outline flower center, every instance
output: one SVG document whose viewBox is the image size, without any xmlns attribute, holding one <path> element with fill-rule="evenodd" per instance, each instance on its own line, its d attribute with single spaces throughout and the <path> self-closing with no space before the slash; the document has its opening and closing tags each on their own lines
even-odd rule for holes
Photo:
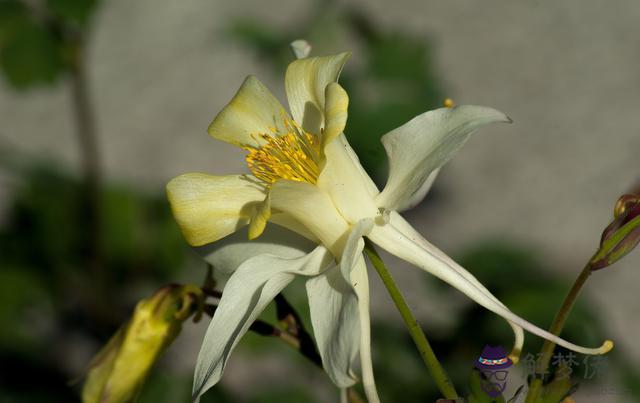
<svg viewBox="0 0 640 403">
<path fill-rule="evenodd" d="M 246 146 L 245 148 L 248 152 L 246 159 L 247 164 L 254 176 L 269 185 L 280 179 L 285 179 L 316 184 L 319 173 L 319 164 L 321 156 L 320 142 L 316 136 L 305 131 L 294 122 L 286 119 L 285 124 L 287 131 L 285 135 L 273 136 L 264 133 L 257 136 L 266 141 L 264 145 L 257 147 Z"/>
</svg>

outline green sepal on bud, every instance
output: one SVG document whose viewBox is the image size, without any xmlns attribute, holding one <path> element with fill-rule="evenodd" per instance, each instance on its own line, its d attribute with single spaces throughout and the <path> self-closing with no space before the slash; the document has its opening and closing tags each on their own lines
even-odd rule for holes
<svg viewBox="0 0 640 403">
<path fill-rule="evenodd" d="M 571 381 L 571 374 L 572 370 L 566 361 L 561 361 L 556 369 L 553 379 L 548 383 L 543 386 L 542 392 L 540 398 L 540 403 L 550 403 L 567 402 L 569 397 L 576 391 L 577 387 L 578 386 Z"/>
<path fill-rule="evenodd" d="M 138 302 L 131 319 L 118 330 L 90 363 L 89 371 L 82 390 L 82 403 L 124 403 L 134 401 L 138 394 L 151 368 L 161 355 L 179 334 L 183 321 L 195 313 L 194 322 L 200 319 L 204 306 L 204 294 L 200 288 L 192 285 L 179 285 L 173 284 L 162 287 L 151 296 Z"/>
<path fill-rule="evenodd" d="M 614 211 L 614 220 L 607 226 L 602 235 L 599 249 L 591 259 L 589 265 L 592 271 L 604 268 L 614 263 L 623 257 L 636 247 L 640 241 L 640 195 L 636 194 L 628 194 L 623 196 L 617 201 Z"/>
</svg>

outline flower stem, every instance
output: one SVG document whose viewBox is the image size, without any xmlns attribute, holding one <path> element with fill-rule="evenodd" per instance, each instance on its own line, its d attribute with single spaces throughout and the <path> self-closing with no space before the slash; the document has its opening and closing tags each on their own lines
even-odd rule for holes
<svg viewBox="0 0 640 403">
<path fill-rule="evenodd" d="M 558 336 L 561 332 L 579 294 L 584 285 L 592 272 L 590 264 L 587 264 L 580 273 L 555 316 L 551 326 L 549 332 Z M 531 382 L 525 403 L 533 403 L 538 402 L 542 388 L 544 374 L 550 363 L 556 344 L 546 339 L 541 350 L 540 361 L 536 367 L 536 372 L 533 381 Z"/>
<path fill-rule="evenodd" d="M 70 61 L 70 77 L 71 91 L 76 128 L 77 140 L 80 151 L 83 180 L 83 198 L 82 203 L 85 207 L 83 219 L 87 222 L 87 230 L 86 234 L 87 244 L 86 254 L 89 268 L 97 278 L 101 278 L 103 274 L 102 262 L 101 215 L 100 195 L 102 187 L 102 179 L 100 155 L 98 143 L 96 125 L 86 68 L 86 59 L 83 33 L 75 33 L 71 40 L 73 44 Z"/>
<path fill-rule="evenodd" d="M 367 239 L 364 250 L 383 282 L 402 317 L 409 332 L 427 368 L 434 379 L 438 388 L 445 398 L 450 399 L 458 399 L 458 395 L 452 382 L 437 358 L 421 327 L 420 327 L 387 268 L 372 243 Z"/>
</svg>

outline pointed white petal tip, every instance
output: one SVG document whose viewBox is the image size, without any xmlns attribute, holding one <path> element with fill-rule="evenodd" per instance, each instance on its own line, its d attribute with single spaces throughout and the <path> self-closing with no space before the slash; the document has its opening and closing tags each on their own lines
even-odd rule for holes
<svg viewBox="0 0 640 403">
<path fill-rule="evenodd" d="M 513 123 L 512 119 L 504 113 L 494 108 L 485 106 L 465 104 L 455 105 L 449 107 L 445 106 L 441 108 L 437 109 L 437 111 L 445 111 L 449 112 L 451 117 L 455 116 L 464 120 L 474 121 L 476 128 L 491 123 Z"/>
<path fill-rule="evenodd" d="M 470 105 L 457 105 L 450 108 L 446 108 L 453 111 L 458 110 L 464 110 L 465 114 L 470 115 L 475 115 L 480 118 L 486 122 L 501 123 L 513 123 L 512 119 L 504 113 L 494 108 L 482 106 Z"/>
</svg>

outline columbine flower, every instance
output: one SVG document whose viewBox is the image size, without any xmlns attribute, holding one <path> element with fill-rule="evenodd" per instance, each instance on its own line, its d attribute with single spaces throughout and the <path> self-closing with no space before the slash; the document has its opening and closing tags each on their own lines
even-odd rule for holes
<svg viewBox="0 0 640 403">
<path fill-rule="evenodd" d="M 205 336 L 196 368 L 194 387 L 194 400 L 219 380 L 231 350 L 268 303 L 296 276 L 306 276 L 312 326 L 324 367 L 335 384 L 343 389 L 356 381 L 351 367 L 356 353 L 360 353 L 363 383 L 369 402 L 378 402 L 371 365 L 368 279 L 362 252 L 364 236 L 388 251 L 445 281 L 478 303 L 508 320 L 515 333 L 514 355 L 519 354 L 523 341 L 522 328 L 574 351 L 591 354 L 602 354 L 611 348 L 611 341 L 596 349 L 579 347 L 544 331 L 512 313 L 473 276 L 417 233 L 397 212 L 416 205 L 427 193 L 438 171 L 463 144 L 475 129 L 490 123 L 511 121 L 508 117 L 494 109 L 477 106 L 462 106 L 438 109 L 422 114 L 381 138 L 389 159 L 390 172 L 386 187 L 380 192 L 365 172 L 343 134 L 347 119 L 348 95 L 336 81 L 349 53 L 331 56 L 303 58 L 290 63 L 286 72 L 285 83 L 291 116 L 258 78 L 249 75 L 231 101 L 215 118 L 208 130 L 211 137 L 237 145 L 247 151 L 246 160 L 252 175 L 215 176 L 199 173 L 184 174 L 168 183 L 168 196 L 175 216 L 189 244 L 199 246 L 218 241 L 246 225 L 250 240 L 260 236 L 268 221 L 301 235 L 319 246 L 305 254 L 305 248 L 270 240 L 258 243 L 225 239 L 224 253 L 217 258 L 230 270 L 235 269 L 226 286 L 218 308 Z"/>
</svg>

